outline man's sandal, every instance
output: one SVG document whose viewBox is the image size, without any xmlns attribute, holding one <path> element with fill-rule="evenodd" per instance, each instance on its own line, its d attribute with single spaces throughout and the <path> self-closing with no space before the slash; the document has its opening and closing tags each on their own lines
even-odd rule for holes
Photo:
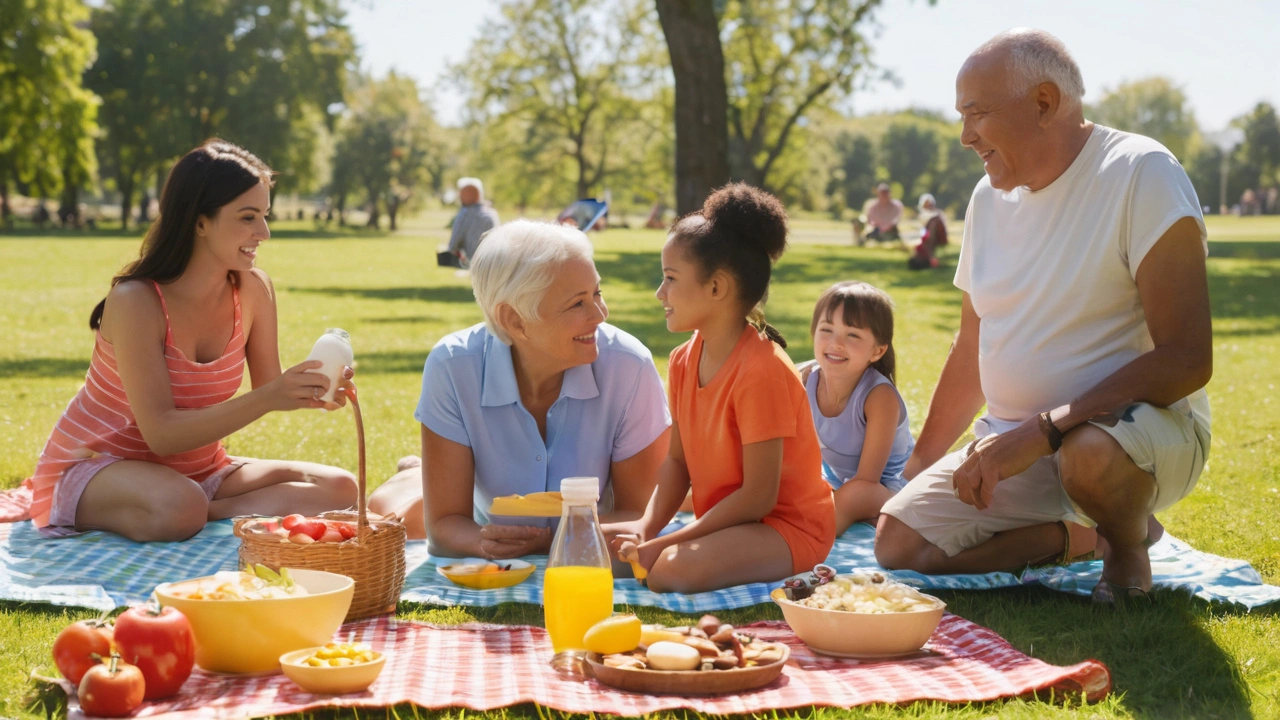
<svg viewBox="0 0 1280 720">
<path fill-rule="evenodd" d="M 1124 586 L 1113 583 L 1101 576 L 1091 593 L 1091 598 L 1094 603 L 1112 606 L 1118 608 L 1123 608 L 1134 605 L 1150 605 L 1152 601 L 1150 591 L 1134 586 Z M 1155 544 L 1159 538 L 1153 538 L 1149 531 L 1148 537 L 1143 541 L 1143 545 L 1148 548 Z M 1163 527 L 1156 523 L 1159 529 L 1159 537 L 1163 536 Z"/>
<path fill-rule="evenodd" d="M 1123 608 L 1135 605 L 1151 605 L 1151 597 L 1149 591 L 1135 586 L 1124 586 L 1115 584 L 1101 577 L 1091 592 L 1091 602 L 1102 605 L 1110 605 L 1117 608 Z"/>
</svg>

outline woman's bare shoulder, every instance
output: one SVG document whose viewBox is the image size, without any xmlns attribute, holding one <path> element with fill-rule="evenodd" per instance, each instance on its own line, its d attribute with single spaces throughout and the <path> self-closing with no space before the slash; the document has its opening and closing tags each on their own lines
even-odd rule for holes
<svg viewBox="0 0 1280 720">
<path fill-rule="evenodd" d="M 255 268 L 248 272 L 241 274 L 240 292 L 242 304 L 250 311 L 260 308 L 267 307 L 275 303 L 275 295 L 273 283 L 267 273 L 263 269 Z"/>
<path fill-rule="evenodd" d="M 125 280 L 113 286 L 106 296 L 100 328 L 103 336 L 108 342 L 112 342 L 112 334 L 119 328 L 126 328 L 133 331 L 157 330 L 163 334 L 165 325 L 164 313 L 160 298 L 151 282 L 146 280 Z"/>
</svg>

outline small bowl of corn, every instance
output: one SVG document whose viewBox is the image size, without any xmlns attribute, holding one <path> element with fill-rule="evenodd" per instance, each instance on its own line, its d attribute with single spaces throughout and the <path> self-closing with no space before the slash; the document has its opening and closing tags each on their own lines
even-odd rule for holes
<svg viewBox="0 0 1280 720">
<path fill-rule="evenodd" d="M 303 689 L 315 694 L 344 694 L 364 691 L 374 682 L 382 670 L 385 663 L 385 654 L 371 650 L 368 646 L 360 643 L 331 643 L 322 646 L 308 648 L 283 654 L 279 660 L 284 674 Z"/>
</svg>

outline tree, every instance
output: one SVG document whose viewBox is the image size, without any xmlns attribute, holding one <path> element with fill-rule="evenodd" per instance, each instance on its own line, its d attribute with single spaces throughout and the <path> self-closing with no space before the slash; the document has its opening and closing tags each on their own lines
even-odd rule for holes
<svg viewBox="0 0 1280 720">
<path fill-rule="evenodd" d="M 1252 111 L 1233 121 L 1245 134 L 1239 149 L 1242 161 L 1256 168 L 1257 178 L 1256 182 L 1265 187 L 1271 187 L 1280 184 L 1280 120 L 1274 107 L 1267 102 L 1259 102 Z"/>
<path fill-rule="evenodd" d="M 622 129 L 638 116 L 639 107 L 653 91 L 660 71 L 656 33 L 640 0 L 612 3 L 601 0 L 509 0 L 501 6 L 502 21 L 487 21 L 464 62 L 454 67 L 454 79 L 469 97 L 468 108 L 477 122 L 493 126 L 505 123 L 542 126 L 553 132 L 560 153 L 572 163 L 579 198 L 592 195 L 618 166 L 619 147 L 629 141 Z"/>
<path fill-rule="evenodd" d="M 75 0 L 51 0 L 36 3 L 17 0 L 0 0 L 0 183 L 0 219 L 10 216 L 9 185 L 15 180 L 30 185 L 42 199 L 72 183 L 76 188 L 90 179 L 94 170 L 90 149 L 95 132 L 96 96 L 84 89 L 81 78 L 95 51 L 95 37 L 81 26 L 88 14 L 83 4 Z"/>
<path fill-rule="evenodd" d="M 362 82 L 353 92 L 348 113 L 341 121 L 333 165 L 334 179 L 341 179 L 334 188 L 343 194 L 339 201 L 345 206 L 345 194 L 357 184 L 365 191 L 369 212 L 368 226 L 379 227 L 381 206 L 386 208 L 391 230 L 397 229 L 397 217 L 403 206 L 419 198 L 430 185 L 427 160 L 435 153 L 436 127 L 430 107 L 422 100 L 419 88 L 412 79 L 391 72 L 384 80 Z"/>
<path fill-rule="evenodd" d="M 727 90 L 724 67 L 724 56 L 719 34 L 719 21 L 715 11 L 715 0 L 655 0 L 667 46 L 675 81 L 675 168 L 677 212 L 682 215 L 699 209 L 707 195 L 730 180 L 727 112 Z"/>
<path fill-rule="evenodd" d="M 170 161 L 211 136 L 220 136 L 246 146 L 280 172 L 277 189 L 303 189 L 314 182 L 315 123 L 332 123 L 330 109 L 342 101 L 346 70 L 354 58 L 354 47 L 338 0 L 108 0 L 93 11 L 90 26 L 103 48 L 86 80 L 103 98 L 103 165 L 113 172 L 125 222 L 137 184 L 154 175 L 159 182 Z"/>
<path fill-rule="evenodd" d="M 890 124 L 881 140 L 880 151 L 881 165 L 887 170 L 889 179 L 902 185 L 905 200 L 909 205 L 910 199 L 932 190 L 933 179 L 931 174 L 937 164 L 940 140 L 938 134 L 928 124 L 913 120 L 896 120 Z"/>
<path fill-rule="evenodd" d="M 842 130 L 836 137 L 832 144 L 837 160 L 827 187 L 827 195 L 837 198 L 839 208 L 848 208 L 857 212 L 863 205 L 876 182 L 876 167 L 875 148 L 871 140 L 865 134 Z"/>
<path fill-rule="evenodd" d="M 770 179 L 781 157 L 797 146 L 794 134 L 808 112 L 850 92 L 856 79 L 870 69 L 869 46 L 860 29 L 880 0 L 760 0 L 655 0 L 667 39 L 676 86 L 677 150 L 676 186 L 680 212 L 695 210 L 712 188 L 722 183 L 724 163 L 721 148 L 725 148 L 732 177 L 767 187 L 777 185 Z M 720 129 L 720 83 L 724 84 L 728 145 Z M 797 177 L 793 170 L 785 183 L 793 185 Z"/>
<path fill-rule="evenodd" d="M 730 162 L 734 176 L 759 187 L 769 187 L 769 175 L 779 157 L 788 147 L 788 139 L 796 125 L 814 105 L 851 91 L 855 78 L 869 66 L 869 46 L 860 28 L 881 0 L 734 0 L 727 5 L 724 18 L 725 56 L 729 98 Z"/>
<path fill-rule="evenodd" d="M 1188 160 L 1199 132 L 1198 126 L 1182 89 L 1166 77 L 1152 77 L 1123 84 L 1105 93 L 1101 100 L 1090 109 L 1089 116 L 1095 121 L 1114 128 L 1147 136 L 1159 141 L 1184 163 Z"/>
</svg>

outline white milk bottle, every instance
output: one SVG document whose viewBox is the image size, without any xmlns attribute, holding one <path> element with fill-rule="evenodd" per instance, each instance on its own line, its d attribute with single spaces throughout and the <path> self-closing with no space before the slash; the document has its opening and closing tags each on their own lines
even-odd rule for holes
<svg viewBox="0 0 1280 720">
<path fill-rule="evenodd" d="M 334 402 L 336 390 L 341 382 L 344 366 L 354 366 L 354 357 L 349 335 L 346 331 L 336 328 L 328 329 L 316 342 L 307 358 L 308 361 L 319 360 L 324 364 L 319 368 L 307 371 L 323 374 L 331 380 L 328 389 L 319 399 L 328 402 Z"/>
</svg>

